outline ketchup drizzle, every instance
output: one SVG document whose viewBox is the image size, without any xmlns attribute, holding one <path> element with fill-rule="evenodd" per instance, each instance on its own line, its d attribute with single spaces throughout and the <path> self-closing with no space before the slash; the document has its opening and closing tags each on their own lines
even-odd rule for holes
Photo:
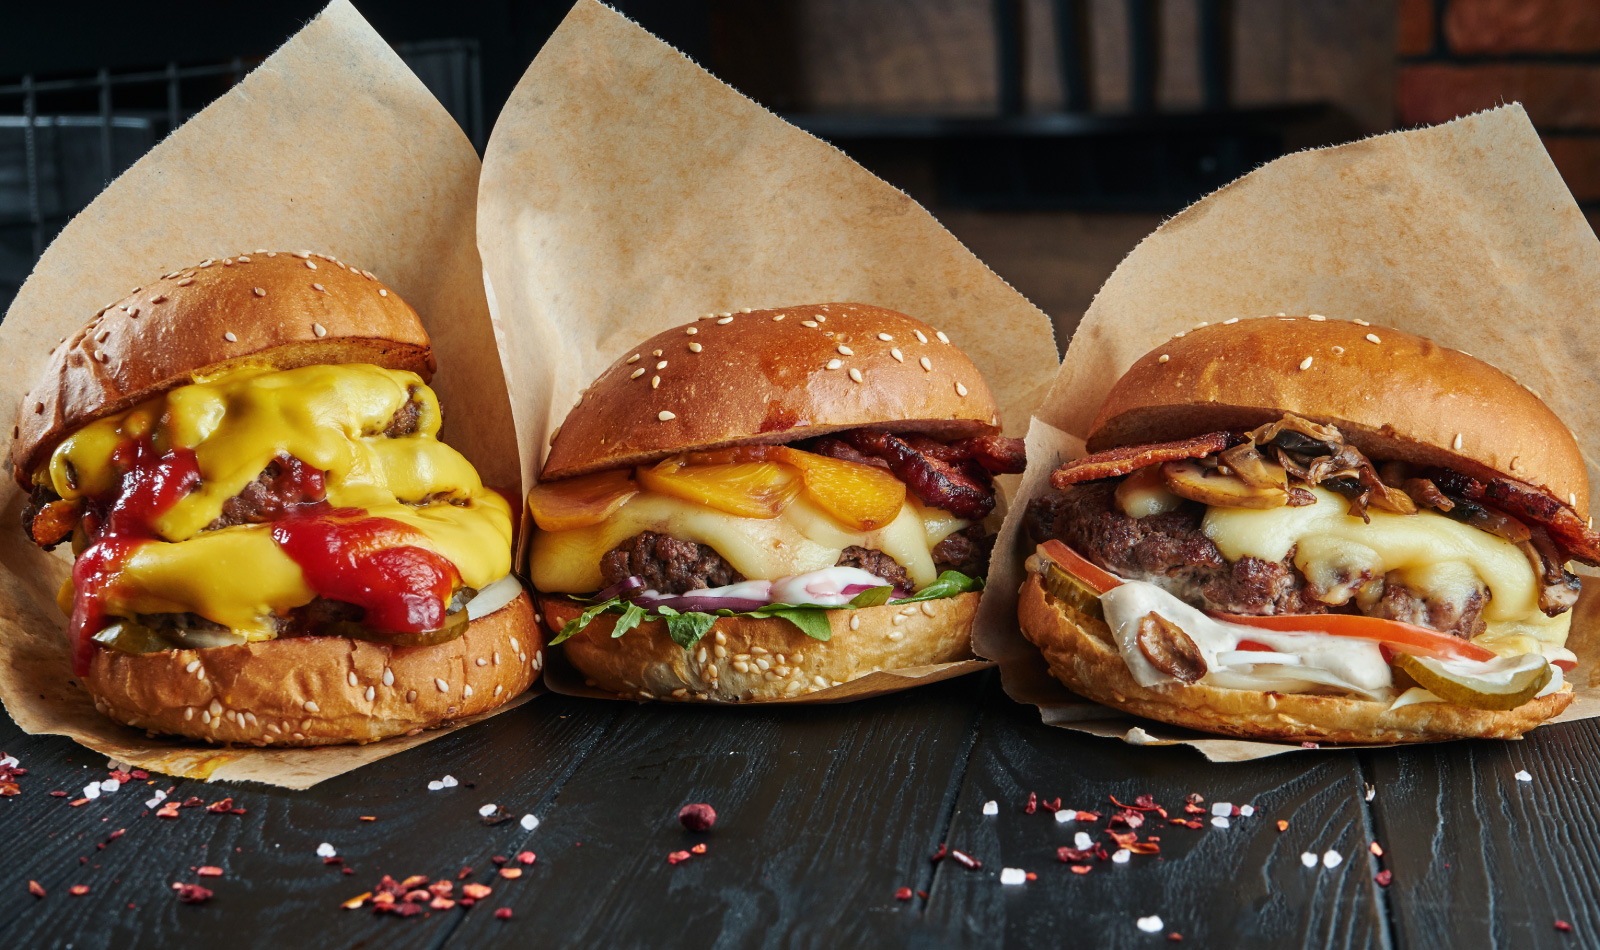
<svg viewBox="0 0 1600 950">
<path fill-rule="evenodd" d="M 419 531 L 390 518 L 368 517 L 362 508 L 324 509 L 313 514 L 295 515 L 272 524 L 272 535 L 279 548 L 300 566 L 307 582 L 321 597 L 359 605 L 366 610 L 362 623 L 371 629 L 404 632 L 421 632 L 444 627 L 448 605 L 462 578 L 450 560 L 413 542 L 421 539 Z"/>
</svg>

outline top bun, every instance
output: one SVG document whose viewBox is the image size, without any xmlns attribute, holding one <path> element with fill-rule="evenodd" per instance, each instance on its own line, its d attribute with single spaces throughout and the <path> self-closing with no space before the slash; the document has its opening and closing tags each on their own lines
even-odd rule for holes
<svg viewBox="0 0 1600 950">
<path fill-rule="evenodd" d="M 864 304 L 830 303 L 714 316 L 662 332 L 631 349 L 590 386 L 557 432 L 540 478 L 550 480 L 647 462 L 680 452 L 740 444 L 789 442 L 861 426 L 923 432 L 945 439 L 992 433 L 1000 427 L 996 399 L 972 361 L 940 332 L 902 313 Z"/>
<path fill-rule="evenodd" d="M 1465 353 L 1392 328 L 1329 319 L 1259 318 L 1198 328 L 1170 340 L 1140 358 L 1112 388 L 1092 424 L 1086 446 L 1091 453 L 1115 446 L 1170 440 L 1228 428 L 1250 428 L 1275 420 L 1286 412 L 1339 428 L 1348 441 L 1369 457 L 1451 468 L 1481 480 L 1505 476 L 1538 486 L 1587 517 L 1589 485 L 1581 453 L 1571 432 L 1537 396 L 1502 371 Z"/>
<path fill-rule="evenodd" d="M 257 251 L 174 271 L 98 312 L 88 324 L 57 347 L 40 382 L 21 404 L 10 457 L 14 476 L 26 489 L 35 466 L 67 434 L 87 423 L 188 383 L 195 374 L 261 363 L 284 369 L 307 365 L 362 362 L 415 372 L 429 380 L 435 367 L 429 340 L 415 311 L 371 274 L 320 253 Z"/>
</svg>

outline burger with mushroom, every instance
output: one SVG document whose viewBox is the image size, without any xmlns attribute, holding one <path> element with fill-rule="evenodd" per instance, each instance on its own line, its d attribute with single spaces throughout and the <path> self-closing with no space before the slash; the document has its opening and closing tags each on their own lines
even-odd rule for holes
<svg viewBox="0 0 1600 950">
<path fill-rule="evenodd" d="M 1600 540 L 1587 520 L 1588 486 L 1584 460 L 1571 433 L 1537 395 L 1497 369 L 1465 353 L 1393 329 L 1315 316 L 1226 322 L 1182 333 L 1140 359 L 1113 387 L 1090 427 L 1087 456 L 1061 466 L 1051 476 L 1052 491 L 1031 501 L 1023 519 L 1035 549 L 1019 605 L 1020 626 L 1064 685 L 1094 700 L 1168 724 L 1245 737 L 1350 743 L 1409 742 L 1468 736 L 1513 737 L 1559 714 L 1574 698 L 1563 677 L 1577 662 L 1565 645 L 1579 586 L 1567 563 L 1600 564 Z"/>
<path fill-rule="evenodd" d="M 22 516 L 28 537 L 46 549 L 69 542 L 77 559 L 59 600 L 68 616 L 72 667 L 103 714 L 134 727 L 221 743 L 287 746 L 364 742 L 418 731 L 496 707 L 528 688 L 542 662 L 541 639 L 530 600 L 511 571 L 511 509 L 461 454 L 438 440 L 441 408 L 428 383 L 435 365 L 428 336 L 411 308 L 371 274 L 325 255 L 260 251 L 174 271 L 103 310 L 55 349 L 43 377 L 21 406 L 9 456 L 15 477 L 31 494 Z"/>
<path fill-rule="evenodd" d="M 557 432 L 528 506 L 535 523 L 527 570 L 566 658 L 593 686 L 634 698 L 738 702 L 794 698 L 874 672 L 970 658 L 970 630 L 993 539 L 988 526 L 996 506 L 993 477 L 1023 469 L 1021 443 L 1001 436 L 996 400 L 972 361 L 942 333 L 905 314 L 862 304 L 837 303 L 709 316 L 658 334 L 627 351 L 588 388 Z"/>
</svg>

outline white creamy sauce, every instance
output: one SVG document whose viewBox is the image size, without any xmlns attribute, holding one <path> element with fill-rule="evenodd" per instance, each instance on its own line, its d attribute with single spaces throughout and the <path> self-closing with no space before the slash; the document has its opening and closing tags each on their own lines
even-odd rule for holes
<svg viewBox="0 0 1600 950">
<path fill-rule="evenodd" d="M 845 594 L 845 588 L 857 585 L 872 587 L 892 586 L 890 582 L 859 568 L 834 566 L 819 570 L 772 580 L 750 580 L 727 586 L 689 591 L 685 595 L 665 594 L 652 590 L 645 590 L 637 599 L 645 603 L 685 596 L 698 598 L 756 600 L 772 603 L 798 604 L 834 607 L 846 605 L 860 592 Z"/>
</svg>

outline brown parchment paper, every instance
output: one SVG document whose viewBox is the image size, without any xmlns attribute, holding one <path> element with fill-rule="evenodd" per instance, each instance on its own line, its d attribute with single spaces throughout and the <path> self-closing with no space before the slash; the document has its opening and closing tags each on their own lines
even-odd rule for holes
<svg viewBox="0 0 1600 950">
<path fill-rule="evenodd" d="M 825 143 L 773 116 L 619 14 L 591 0 L 580 0 L 534 61 L 499 117 L 486 151 L 479 195 L 479 245 L 510 390 L 524 484 L 533 484 L 550 436 L 580 392 L 627 347 L 661 330 L 713 312 L 837 301 L 869 302 L 912 314 L 942 329 L 969 354 L 996 392 L 1008 431 L 1019 434 L 1057 367 L 1049 319 L 974 257 L 920 206 Z M 972 661 L 867 676 L 802 699 L 814 703 L 863 698 L 968 672 L 988 664 Z M 553 691 L 616 698 L 584 687 L 557 667 L 545 673 Z"/>
<path fill-rule="evenodd" d="M 1029 430 L 1029 466 L 1002 531 L 975 644 L 978 652 L 999 662 L 1005 687 L 1012 698 L 1037 705 L 1045 722 L 1140 744 L 1186 744 L 1215 761 L 1239 761 L 1299 749 L 1299 745 L 1214 738 L 1128 716 L 1076 697 L 1049 677 L 1042 656 L 1020 633 L 1013 618 L 1027 546 L 1017 523 L 1027 500 L 1048 489 L 1048 472 L 1062 460 L 1081 455 L 1088 426 L 1112 384 L 1146 351 L 1202 321 L 1314 313 L 1393 326 L 1488 359 L 1535 390 L 1574 431 L 1589 466 L 1592 504 L 1600 446 L 1600 246 L 1520 106 L 1514 104 L 1435 127 L 1286 156 L 1224 187 L 1161 225 L 1120 264 L 1093 301 Z M 1569 678 L 1578 696 L 1557 722 L 1599 716 L 1600 598 L 1590 577 L 1576 611 L 1569 644 L 1581 661 Z"/>
<path fill-rule="evenodd" d="M 13 408 L 39 377 L 51 347 L 129 289 L 174 269 L 259 248 L 316 250 L 372 270 L 416 308 L 432 337 L 439 368 L 433 383 L 445 411 L 444 437 L 474 463 L 487 483 L 521 496 L 510 409 L 482 284 L 474 237 L 479 161 L 455 121 L 347 1 L 337 0 L 233 89 L 162 142 L 112 184 L 62 231 L 21 289 L 0 327 L 0 413 L 6 415 L 0 457 L 9 449 Z M 425 741 L 441 732 L 366 745 L 303 750 L 219 749 L 198 743 L 146 738 L 99 715 L 70 672 L 62 618 L 53 596 L 70 569 L 70 551 L 47 554 L 32 546 L 17 528 L 23 494 L 6 471 L 0 494 L 0 700 L 25 732 L 62 734 L 124 763 L 179 776 L 250 780 L 300 788 Z"/>
</svg>

